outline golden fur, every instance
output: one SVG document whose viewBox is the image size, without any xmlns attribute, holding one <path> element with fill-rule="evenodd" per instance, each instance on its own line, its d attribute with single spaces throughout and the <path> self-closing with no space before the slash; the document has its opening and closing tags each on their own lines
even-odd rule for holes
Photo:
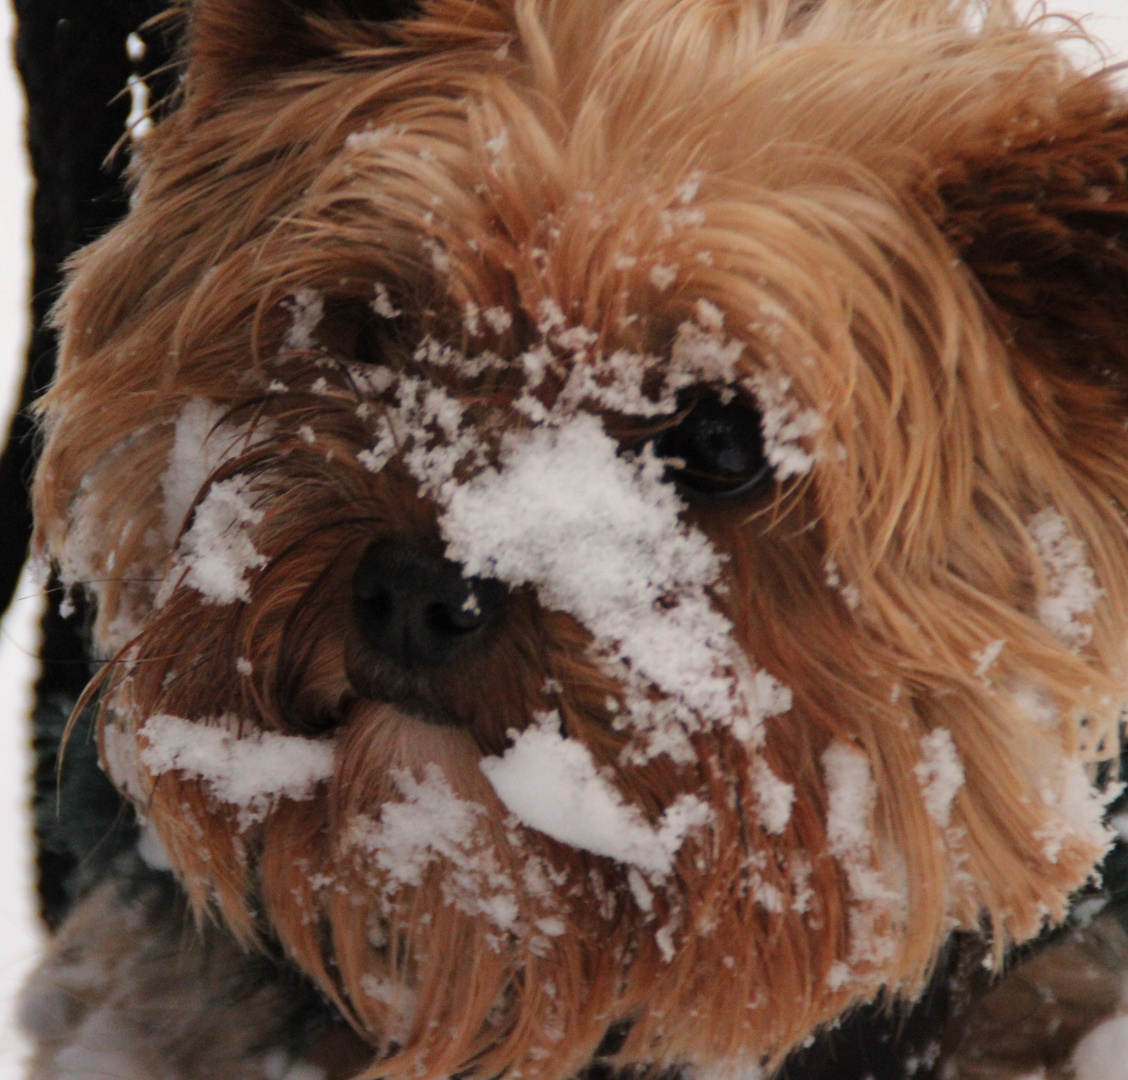
<svg viewBox="0 0 1128 1080">
<path fill-rule="evenodd" d="M 101 678 L 103 747 L 111 773 L 155 829 L 198 914 L 219 916 L 242 942 L 276 941 L 374 1048 L 363 1078 L 568 1077 L 590 1060 L 611 1025 L 631 1022 L 616 1062 L 700 1066 L 773 1065 L 821 1024 L 878 995 L 917 994 L 952 929 L 985 933 L 996 956 L 1062 917 L 1106 848 L 1098 817 L 1070 803 L 1084 765 L 1116 755 L 1128 636 L 1127 256 L 1115 243 L 1128 219 L 1128 108 L 1106 75 L 1079 75 L 1046 28 L 1021 25 L 1005 4 L 891 0 L 431 0 L 399 23 L 364 22 L 329 4 L 301 19 L 260 0 L 196 0 L 188 5 L 184 78 L 173 107 L 135 151 L 133 208 L 123 223 L 77 258 L 56 318 L 63 334 L 59 378 L 40 406 L 46 442 L 34 489 L 40 549 L 97 598 L 96 641 L 118 660 Z M 770 378 L 823 423 L 803 441 L 815 464 L 753 504 L 690 505 L 684 514 L 727 559 L 715 598 L 746 655 L 792 691 L 792 708 L 766 720 L 761 746 L 717 725 L 692 735 L 693 761 L 633 760 L 606 701 L 627 699 L 578 620 L 517 589 L 501 636 L 474 668 L 430 689 L 463 726 L 435 727 L 357 689 L 349 677 L 349 578 L 367 543 L 385 533 L 438 545 L 437 509 L 404 467 L 364 468 L 382 398 L 348 374 L 357 316 L 377 282 L 399 315 L 378 346 L 396 377 L 419 368 L 411 350 L 424 337 L 513 359 L 540 340 L 545 300 L 593 336 L 584 354 L 555 350 L 561 373 L 619 350 L 660 358 L 706 300 L 740 344 L 739 379 Z M 714 818 L 687 838 L 646 912 L 623 864 L 567 846 L 511 819 L 477 766 L 548 707 L 652 822 L 682 793 L 705 797 Z M 224 454 L 209 482 L 251 476 L 259 493 L 250 603 L 212 604 L 179 579 L 161 493 L 178 417 L 196 397 L 215 403 Z M 138 729 L 157 715 L 240 718 L 241 728 L 336 740 L 336 771 L 311 799 L 281 799 L 250 825 L 190 773 L 147 771 L 137 756 Z M 414 886 L 392 879 L 355 843 L 355 823 L 402 799 L 396 769 L 420 778 L 436 763 L 458 797 L 482 808 L 473 848 L 506 881 L 554 883 L 515 889 L 519 913 L 507 930 L 453 902 L 441 857 Z M 1082 545 L 1101 597 L 1074 636 L 1055 634 L 1037 612 L 1054 585 L 1029 524 L 1050 509 Z M 867 849 L 846 851 L 828 833 L 827 753 L 833 748 L 873 776 Z M 427 377 L 517 427 L 521 378 L 502 366 L 472 381 L 432 366 Z M 945 821 L 923 798 L 922 739 L 947 730 L 965 775 Z M 754 777 L 762 762 L 796 794 L 780 836 L 763 827 Z M 326 300 L 315 344 L 289 338 L 301 289 Z M 499 307 L 512 317 L 500 334 L 475 327 L 466 312 Z M 608 431 L 636 439 L 640 421 L 607 415 Z M 403 986 L 415 1005 L 405 1021 L 394 995 L 365 988 Z"/>
</svg>

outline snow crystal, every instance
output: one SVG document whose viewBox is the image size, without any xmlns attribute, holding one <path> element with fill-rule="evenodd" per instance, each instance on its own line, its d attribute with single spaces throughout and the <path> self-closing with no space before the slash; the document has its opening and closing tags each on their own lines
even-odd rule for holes
<svg viewBox="0 0 1128 1080">
<path fill-rule="evenodd" d="M 315 344 L 315 333 L 322 320 L 324 313 L 324 304 L 322 296 L 315 289 L 304 287 L 296 291 L 287 303 L 283 304 L 291 314 L 291 324 L 287 330 L 284 340 L 284 349 L 303 352 L 312 349 Z"/>
<path fill-rule="evenodd" d="M 368 853 L 387 876 L 390 888 L 422 885 L 425 871 L 438 860 L 447 863 L 441 883 L 445 900 L 468 914 L 483 915 L 504 931 L 516 930 L 519 915 L 512 878 L 499 868 L 495 854 L 483 845 L 476 832 L 487 811 L 482 805 L 456 796 L 441 768 L 435 763 L 426 764 L 423 781 L 417 781 L 408 770 L 393 770 L 392 777 L 404 801 L 383 803 L 377 821 L 362 814 L 355 818 L 347 834 L 350 843 Z"/>
<path fill-rule="evenodd" d="M 184 569 L 183 583 L 197 590 L 207 602 L 219 605 L 250 600 L 250 588 L 244 574 L 266 565 L 268 559 L 256 550 L 247 532 L 262 521 L 265 512 L 253 504 L 257 492 L 247 477 L 237 476 L 213 484 L 196 508 L 191 525 L 181 538 L 173 569 Z M 176 576 L 174 571 L 168 578 L 172 582 Z"/>
<path fill-rule="evenodd" d="M 964 770 L 952 737 L 948 729 L 938 728 L 920 740 L 922 759 L 916 766 L 914 771 L 921 786 L 925 805 L 931 817 L 941 828 L 946 828 L 950 822 L 951 804 L 965 780 Z"/>
<path fill-rule="evenodd" d="M 260 731 L 240 736 L 238 719 L 228 715 L 197 722 L 164 713 L 148 719 L 139 732 L 147 744 L 140 752 L 140 760 L 154 777 L 175 770 L 203 781 L 216 800 L 241 808 L 240 822 L 245 826 L 263 819 L 280 798 L 299 800 L 311 798 L 317 785 L 333 774 L 335 743 Z"/>
<path fill-rule="evenodd" d="M 1078 621 L 1077 616 L 1091 614 L 1104 591 L 1096 585 L 1094 571 L 1087 565 L 1085 543 L 1072 535 L 1065 520 L 1055 509 L 1045 509 L 1027 522 L 1027 528 L 1045 569 L 1047 580 L 1045 593 L 1038 602 L 1037 610 L 1040 621 L 1064 642 L 1074 648 L 1080 648 L 1090 640 L 1093 630 L 1089 623 Z"/>
<path fill-rule="evenodd" d="M 395 319 L 401 312 L 393 306 L 387 287 L 381 283 L 376 283 L 374 287 L 374 296 L 370 305 L 375 314 L 385 319 Z"/>
<path fill-rule="evenodd" d="M 677 271 L 676 267 L 658 264 L 651 268 L 648 276 L 651 283 L 661 291 L 666 291 L 673 283 L 677 277 Z"/>
<path fill-rule="evenodd" d="M 141 37 L 136 32 L 131 32 L 127 35 L 126 42 L 126 51 L 129 59 L 134 62 L 138 62 L 144 59 L 147 53 L 147 46 Z"/>
<path fill-rule="evenodd" d="M 980 650 L 971 653 L 971 658 L 976 664 L 974 673 L 977 678 L 984 678 L 996 661 L 1006 645 L 1006 639 L 998 639 L 988 644 Z"/>
<path fill-rule="evenodd" d="M 796 402 L 789 397 L 791 377 L 761 373 L 748 380 L 748 385 L 759 401 L 766 456 L 779 480 L 808 473 L 818 458 L 817 452 L 804 449 L 803 442 L 814 437 L 823 428 L 823 419 L 814 409 L 800 410 Z"/>
<path fill-rule="evenodd" d="M 594 416 L 581 414 L 557 426 L 507 434 L 501 446 L 500 469 L 486 471 L 463 485 L 446 487 L 440 521 L 450 558 L 463 564 L 467 576 L 496 577 L 512 585 L 536 584 L 542 603 L 575 615 L 597 638 L 596 648 L 613 661 L 628 661 L 630 678 L 652 682 L 699 718 L 732 724 L 738 717 L 748 719 L 747 736 L 752 737 L 765 712 L 755 712 L 751 692 L 776 709 L 790 698 L 771 677 L 745 670 L 748 663 L 730 636 L 730 623 L 711 606 L 708 589 L 720 576 L 721 561 L 704 535 L 680 520 L 681 502 L 671 485 L 663 482 L 664 464 L 648 452 L 628 461 Z M 666 716 L 647 712 L 645 687 L 640 685 L 631 709 L 634 722 L 659 740 L 678 738 Z M 692 715 L 678 715 L 678 722 L 693 724 Z M 674 752 L 673 743 L 664 742 L 660 751 Z"/>
<path fill-rule="evenodd" d="M 781 834 L 789 823 L 795 795 L 794 786 L 779 779 L 763 759 L 758 759 L 753 768 L 753 790 L 756 797 L 760 822 L 766 831 L 773 834 Z"/>
<path fill-rule="evenodd" d="M 600 771 L 584 743 L 563 737 L 559 729 L 559 718 L 555 713 L 540 717 L 539 722 L 519 734 L 501 758 L 483 758 L 479 765 L 504 805 L 526 825 L 572 847 L 608 857 L 651 873 L 666 875 L 671 871 L 674 857 L 690 829 L 707 824 L 713 817 L 708 806 L 695 796 L 682 794 L 666 809 L 656 828 L 649 825 L 639 809 L 626 803 L 622 795 Z"/>
</svg>

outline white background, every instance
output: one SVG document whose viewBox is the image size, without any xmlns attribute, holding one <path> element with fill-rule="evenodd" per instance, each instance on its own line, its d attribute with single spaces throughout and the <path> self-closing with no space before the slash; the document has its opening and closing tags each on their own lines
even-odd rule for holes
<svg viewBox="0 0 1128 1080">
<path fill-rule="evenodd" d="M 25 579 L 18 600 L 0 628 L 0 1080 L 15 1080 L 22 1075 L 21 1064 L 25 1051 L 11 1023 L 12 999 L 40 946 L 41 934 L 35 921 L 26 807 L 30 758 L 26 720 L 38 604 L 33 586 Z M 8 45 L 0 63 L 0 431 L 4 430 L 16 394 L 27 337 L 26 311 L 29 275 L 27 218 L 30 190 L 23 141 L 23 103 Z M 1118 56 L 1128 58 L 1128 0 L 1093 0 L 1049 7 L 1079 13 L 1090 12 L 1085 25 Z M 7 2 L 0 0 L 0 42 L 10 42 L 13 18 Z M 1084 62 L 1093 62 L 1092 53 L 1085 54 Z"/>
</svg>

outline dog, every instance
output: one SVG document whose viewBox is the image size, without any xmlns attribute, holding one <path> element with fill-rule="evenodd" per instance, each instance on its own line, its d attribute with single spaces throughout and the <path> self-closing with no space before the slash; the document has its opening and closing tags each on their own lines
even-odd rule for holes
<svg viewBox="0 0 1128 1080">
<path fill-rule="evenodd" d="M 809 1054 L 859 1012 L 886 1015 L 938 986 L 977 988 L 897 1064 L 897 1076 L 1074 1077 L 1079 1046 L 1118 1018 L 1124 932 L 1107 912 L 1056 934 L 1111 848 L 1128 628 L 1128 104 L 1108 73 L 1080 74 L 1047 23 L 1026 23 L 1000 0 L 184 0 L 179 87 L 132 149 L 130 214 L 75 259 L 55 318 L 63 336 L 57 380 L 38 408 L 45 442 L 34 485 L 38 550 L 96 604 L 92 638 L 106 661 L 92 686 L 102 764 L 138 816 L 141 849 L 76 907 L 26 994 L 24 1019 L 38 1039 L 34 1076 L 561 1079 L 596 1069 L 642 1074 L 822 1076 Z M 1059 972 L 1089 989 L 1016 1012 L 1017 988 L 1050 985 Z M 1030 941 L 1042 945 L 996 986 L 991 973 Z"/>
</svg>

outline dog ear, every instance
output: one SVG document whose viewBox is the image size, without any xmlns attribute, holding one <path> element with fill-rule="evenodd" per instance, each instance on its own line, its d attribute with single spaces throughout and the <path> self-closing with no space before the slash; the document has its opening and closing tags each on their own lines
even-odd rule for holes
<svg viewBox="0 0 1128 1080">
<path fill-rule="evenodd" d="M 940 171 L 941 225 L 1003 319 L 1019 351 L 1069 380 L 1128 386 L 1128 102 L 1113 91 L 1106 75 L 1076 81 L 1045 109 L 962 147 L 959 157 Z"/>
<path fill-rule="evenodd" d="M 333 54 L 333 35 L 323 30 L 336 24 L 354 24 L 356 33 L 368 37 L 381 26 L 416 14 L 422 0 L 192 0 L 185 6 L 190 24 L 187 42 L 189 74 L 207 100 L 275 72 L 293 69 Z"/>
</svg>

